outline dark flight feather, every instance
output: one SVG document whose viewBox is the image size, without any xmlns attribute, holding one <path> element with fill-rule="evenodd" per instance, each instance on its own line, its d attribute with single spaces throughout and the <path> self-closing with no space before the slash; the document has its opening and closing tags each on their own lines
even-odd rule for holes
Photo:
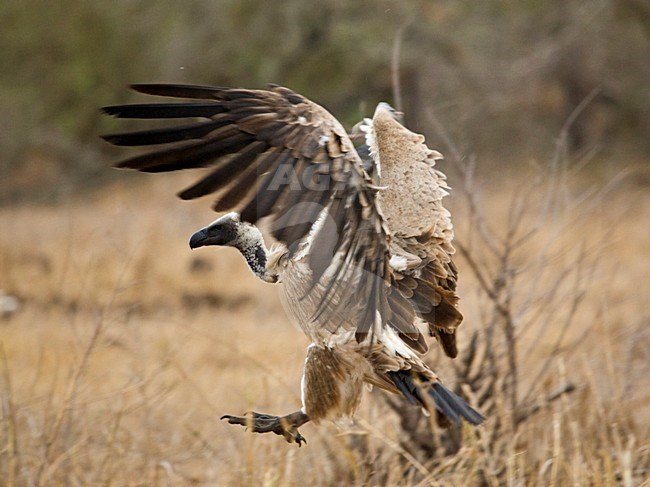
<svg viewBox="0 0 650 487">
<path fill-rule="evenodd" d="M 170 103 L 148 104 L 118 105 L 101 108 L 105 114 L 114 116 L 118 118 L 135 119 L 164 119 L 187 118 L 209 118 L 223 112 L 223 108 L 214 103 Z"/>
<path fill-rule="evenodd" d="M 197 139 L 208 135 L 213 131 L 229 124 L 229 121 L 217 119 L 217 120 L 183 126 L 167 127 L 126 133 L 103 135 L 104 140 L 118 146 L 139 146 L 163 144 L 186 140 Z"/>
<path fill-rule="evenodd" d="M 118 167 L 135 169 L 146 172 L 160 172 L 202 167 L 214 167 L 210 173 L 180 193 L 181 198 L 190 199 L 214 193 L 221 195 L 214 207 L 219 210 L 241 209 L 241 218 L 252 223 L 270 215 L 273 235 L 293 252 L 309 233 L 324 208 L 328 206 L 339 231 L 335 243 L 324 246 L 326 253 L 344 253 L 345 259 L 337 259 L 332 273 L 337 279 L 328 280 L 318 315 L 359 308 L 356 298 L 363 295 L 369 306 L 359 310 L 358 325 L 361 331 L 371 329 L 377 310 L 386 322 L 391 314 L 387 296 L 389 291 L 387 238 L 375 199 L 376 192 L 366 174 L 361 161 L 345 131 L 335 119 L 322 108 L 286 88 L 276 87 L 269 90 L 251 90 L 187 85 L 139 84 L 131 87 L 136 91 L 155 96 L 209 100 L 205 102 L 179 103 L 178 109 L 169 103 L 121 105 L 106 108 L 104 112 L 123 118 L 153 118 L 158 114 L 163 118 L 208 117 L 206 121 L 188 125 L 105 136 L 107 141 L 117 145 L 140 145 L 169 144 L 169 147 L 136 156 L 119 163 Z M 312 188 L 304 181 L 307 168 L 315 165 L 332 179 L 326 188 Z M 269 153 L 288 165 L 299 184 L 296 188 L 293 179 L 273 188 L 273 178 L 285 168 L 267 159 Z M 416 349 L 422 349 L 420 338 L 396 315 L 392 322 Z M 350 296 L 333 308 L 325 301 L 333 295 Z M 322 262 L 316 272 L 320 280 L 324 271 Z M 320 252 L 316 243 L 314 252 Z"/>
</svg>

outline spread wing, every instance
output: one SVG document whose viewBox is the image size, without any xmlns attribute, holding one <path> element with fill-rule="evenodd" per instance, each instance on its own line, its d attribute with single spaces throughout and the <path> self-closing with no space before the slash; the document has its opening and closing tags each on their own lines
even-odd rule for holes
<svg viewBox="0 0 650 487">
<path fill-rule="evenodd" d="M 254 90 L 182 85 L 149 84 L 132 86 L 135 91 L 151 95 L 189 99 L 185 102 L 138 104 L 105 107 L 103 112 L 122 118 L 153 119 L 193 119 L 189 124 L 103 136 L 108 142 L 123 146 L 147 146 L 163 144 L 161 148 L 122 161 L 116 166 L 147 172 L 161 172 L 195 168 L 209 168 L 196 183 L 179 193 L 181 199 L 192 199 L 211 194 L 216 194 L 215 211 L 237 210 L 243 220 L 254 224 L 268 216 L 273 237 L 287 246 L 291 257 L 312 231 L 309 261 L 313 276 L 312 286 L 325 286 L 317 313 L 321 319 L 336 319 L 335 314 L 355 309 L 356 341 L 362 341 L 371 333 L 378 320 L 396 329 L 404 341 L 415 350 L 426 351 L 426 343 L 414 323 L 414 311 L 392 284 L 394 279 L 389 266 L 389 235 L 378 207 L 376 192 L 347 133 L 337 120 L 322 107 L 284 87 L 271 86 L 269 90 Z M 325 210 L 337 231 L 331 232 L 331 226 L 319 228 L 315 223 Z M 337 296 L 335 307 L 328 299 Z"/>
<path fill-rule="evenodd" d="M 456 291 L 457 270 L 451 258 L 455 251 L 452 244 L 453 228 L 450 215 L 443 205 L 443 199 L 447 194 L 446 176 L 435 168 L 436 161 L 442 158 L 441 154 L 426 146 L 424 136 L 412 132 L 402 125 L 388 109 L 380 104 L 376 111 L 371 124 L 360 129 L 368 134 L 367 141 L 380 173 L 379 182 L 384 189 L 377 197 L 386 222 L 393 234 L 391 253 L 395 259 L 400 255 L 402 266 L 395 272 L 396 284 L 402 294 L 416 310 L 418 317 L 428 324 L 431 334 L 435 335 L 448 356 L 455 357 L 457 353 L 455 331 L 463 318 L 457 306 L 459 300 Z"/>
</svg>

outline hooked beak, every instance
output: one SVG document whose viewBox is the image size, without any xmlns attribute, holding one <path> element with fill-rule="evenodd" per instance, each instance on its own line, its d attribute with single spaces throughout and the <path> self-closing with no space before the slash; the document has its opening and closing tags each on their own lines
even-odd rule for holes
<svg viewBox="0 0 650 487">
<path fill-rule="evenodd" d="M 189 245 L 191 249 L 195 249 L 204 246 L 209 245 L 210 238 L 207 231 L 207 228 L 203 228 L 192 235 L 189 241 Z"/>
<path fill-rule="evenodd" d="M 213 223 L 197 231 L 190 237 L 189 244 L 190 248 L 193 249 L 205 246 L 231 246 L 234 242 L 232 231 L 219 222 L 213 222 Z"/>
</svg>

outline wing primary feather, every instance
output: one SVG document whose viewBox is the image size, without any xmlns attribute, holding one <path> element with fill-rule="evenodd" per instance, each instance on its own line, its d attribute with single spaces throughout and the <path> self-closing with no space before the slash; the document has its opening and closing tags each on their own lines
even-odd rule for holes
<svg viewBox="0 0 650 487">
<path fill-rule="evenodd" d="M 186 168 L 195 168 L 207 166 L 209 162 L 216 158 L 206 145 L 205 141 L 199 140 L 178 144 L 173 147 L 151 152 L 125 159 L 116 164 L 116 168 L 123 168 L 134 169 L 146 172 L 148 168 L 163 167 L 169 167 L 168 171 L 178 166 L 178 161 L 183 160 Z"/>
<path fill-rule="evenodd" d="M 213 207 L 216 211 L 225 211 L 234 208 L 255 189 L 255 183 L 260 175 L 267 171 L 269 167 L 273 165 L 276 153 L 267 153 L 253 164 L 250 165 L 243 174 L 241 174 L 235 183 L 231 185 L 227 192 L 220 197 L 215 203 Z"/>
<path fill-rule="evenodd" d="M 268 147 L 265 143 L 257 141 L 251 143 L 239 153 L 202 179 L 178 194 L 180 198 L 185 200 L 194 199 L 211 193 L 224 187 L 230 179 L 225 177 L 224 174 L 228 175 L 231 171 L 237 174 L 240 168 L 245 169 L 261 153 Z"/>
<path fill-rule="evenodd" d="M 289 163 L 293 158 L 290 153 L 285 152 L 277 155 L 274 159 L 274 163 L 269 169 L 268 175 L 264 176 L 260 184 L 256 198 L 251 200 L 242 211 L 240 216 L 242 220 L 253 223 L 264 217 L 269 215 L 272 211 L 276 201 L 282 194 L 280 188 L 270 189 L 276 179 L 276 174 L 277 168 L 283 164 Z"/>
<path fill-rule="evenodd" d="M 330 196 L 328 192 L 323 191 L 315 196 L 309 193 L 304 193 L 303 197 L 278 218 L 276 222 L 281 223 L 281 227 L 279 231 L 274 232 L 275 237 L 286 242 L 289 249 L 290 258 L 298 248 L 294 244 L 302 240 L 304 236 L 308 234 L 317 220 L 319 216 L 325 208 Z"/>
<path fill-rule="evenodd" d="M 102 138 L 108 142 L 118 146 L 138 146 L 153 145 L 169 143 L 185 140 L 198 139 L 207 135 L 214 130 L 230 124 L 231 122 L 225 119 L 218 119 L 212 121 L 181 126 L 169 127 L 124 133 L 103 135 Z"/>
<path fill-rule="evenodd" d="M 300 213 L 305 209 L 305 205 L 309 205 L 310 201 L 315 199 L 318 200 L 318 195 L 314 195 L 303 186 L 302 182 L 304 170 L 307 164 L 303 158 L 294 164 L 294 168 L 291 172 L 289 181 L 283 182 L 280 189 L 282 195 L 276 200 L 275 205 L 278 210 L 273 222 L 272 233 L 275 238 L 284 241 L 289 235 L 288 227 L 292 227 L 299 223 Z"/>
<path fill-rule="evenodd" d="M 250 135 L 235 132 L 232 136 L 210 140 L 199 140 L 149 153 L 122 161 L 116 167 L 136 169 L 145 172 L 164 172 L 184 169 L 188 169 L 208 166 L 225 154 L 235 152 L 242 149 L 254 140 Z"/>
<path fill-rule="evenodd" d="M 319 320 L 324 313 L 329 309 L 331 315 L 335 315 L 338 310 L 347 305 L 348 299 L 344 298 L 347 294 L 339 293 L 342 297 L 337 305 L 332 308 L 331 299 L 335 292 L 337 283 L 344 282 L 344 274 L 347 272 L 352 272 L 350 265 L 353 259 L 353 252 L 350 251 L 353 242 L 349 239 L 346 241 L 344 240 L 339 248 L 337 248 L 337 252 L 344 256 L 343 260 L 336 263 L 333 275 L 328 278 L 319 306 L 311 318 L 311 320 L 315 321 Z M 314 280 L 311 288 L 306 291 L 300 300 L 305 299 L 320 282 L 322 278 L 317 279 L 319 280 Z"/>
<path fill-rule="evenodd" d="M 304 159 L 293 156 L 289 159 L 292 165 L 283 167 L 282 170 L 277 170 L 273 177 L 269 182 L 268 188 L 273 191 L 278 190 L 279 196 L 275 201 L 274 206 L 277 213 L 285 213 L 291 206 L 291 205 L 299 200 L 305 190 L 301 182 L 302 174 L 307 163 Z"/>
<path fill-rule="evenodd" d="M 169 84 L 162 84 L 153 83 L 149 84 L 134 84 L 130 85 L 131 90 L 144 94 L 168 97 L 200 99 L 215 99 L 223 92 L 228 90 L 228 88 L 197 85 Z"/>
<path fill-rule="evenodd" d="M 258 93 L 252 90 L 244 89 L 229 89 L 222 91 L 221 96 L 223 99 L 233 101 L 231 100 L 236 100 L 254 98 L 258 97 Z"/>
<path fill-rule="evenodd" d="M 148 104 L 115 105 L 102 108 L 103 113 L 119 118 L 132 119 L 163 119 L 186 118 L 208 118 L 224 112 L 224 108 L 219 104 L 212 102 L 204 103 L 170 103 Z"/>
<path fill-rule="evenodd" d="M 342 243 L 345 236 L 344 228 L 346 223 L 347 217 L 345 209 L 345 198 L 335 195 L 328 207 L 328 214 L 327 219 L 334 223 L 335 231 L 323 225 L 318 233 L 313 240 L 319 244 L 323 250 L 322 252 L 313 252 L 309 254 L 309 266 L 312 271 L 312 283 L 306 294 L 309 294 L 320 280 L 323 274 L 329 266 L 336 250 L 341 248 Z"/>
</svg>

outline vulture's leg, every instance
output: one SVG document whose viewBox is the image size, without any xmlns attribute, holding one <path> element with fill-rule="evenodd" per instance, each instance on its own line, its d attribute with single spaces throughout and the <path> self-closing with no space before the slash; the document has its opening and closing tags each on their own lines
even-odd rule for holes
<svg viewBox="0 0 650 487">
<path fill-rule="evenodd" d="M 317 346 L 312 344 L 309 348 L 305 364 L 302 381 L 302 394 L 303 406 L 301 410 L 281 417 L 251 412 L 247 413 L 242 416 L 225 415 L 221 419 L 226 419 L 231 424 L 237 424 L 251 428 L 252 431 L 261 433 L 272 432 L 282 436 L 290 443 L 295 442 L 299 445 L 307 440 L 296 430 L 302 425 L 309 421 L 317 421 L 327 418 L 333 419 L 345 415 L 351 415 L 359 404 L 363 383 L 361 374 L 352 374 L 353 365 L 343 355 L 336 350 Z"/>
<path fill-rule="evenodd" d="M 248 412 L 241 416 L 225 415 L 220 418 L 225 419 L 231 424 L 237 424 L 248 427 L 254 432 L 263 433 L 272 432 L 285 438 L 290 443 L 296 442 L 300 447 L 303 441 L 306 443 L 306 439 L 298 432 L 298 428 L 310 420 L 309 416 L 302 411 L 298 411 L 281 417 L 260 413 L 252 412 Z"/>
</svg>

